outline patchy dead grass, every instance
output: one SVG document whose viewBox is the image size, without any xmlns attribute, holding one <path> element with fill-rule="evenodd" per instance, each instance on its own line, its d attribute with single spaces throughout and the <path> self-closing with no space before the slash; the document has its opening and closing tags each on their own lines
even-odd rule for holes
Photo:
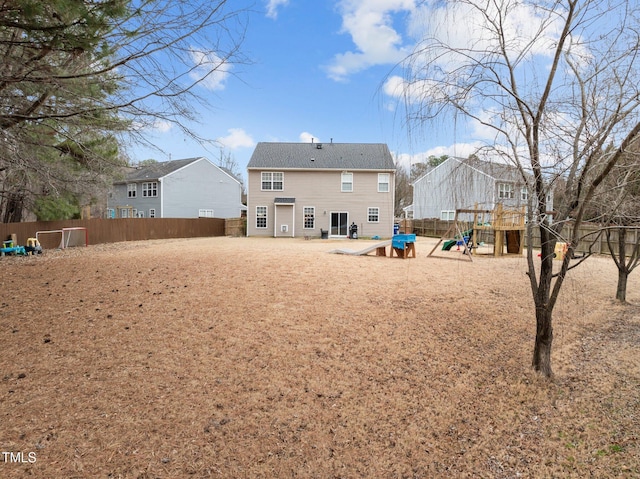
<svg viewBox="0 0 640 479">
<path fill-rule="evenodd" d="M 71 478 L 294 477 L 311 478 L 556 477 L 640 477 L 639 400 L 640 289 L 637 277 L 630 277 L 628 306 L 615 303 L 616 271 L 610 258 L 593 258 L 570 274 L 555 314 L 554 380 L 544 380 L 529 369 L 535 329 L 525 258 L 477 257 L 473 263 L 426 258 L 435 240 L 419 238 L 416 259 L 344 256 L 326 253 L 338 247 L 358 248 L 370 243 L 239 238 L 214 238 L 113 244 L 48 252 L 41 257 L 0 259 L 0 450 L 23 454 L 24 464 L 0 459 L 0 478 Z M 36 463 L 26 461 L 35 452 Z"/>
</svg>

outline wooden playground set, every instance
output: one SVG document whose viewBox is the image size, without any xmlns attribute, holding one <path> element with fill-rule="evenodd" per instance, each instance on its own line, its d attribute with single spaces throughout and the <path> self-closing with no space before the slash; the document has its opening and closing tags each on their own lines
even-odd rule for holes
<svg viewBox="0 0 640 479">
<path fill-rule="evenodd" d="M 524 233 L 526 229 L 525 219 L 526 215 L 524 207 L 513 209 L 505 209 L 502 204 L 498 204 L 494 210 L 480 209 L 476 206 L 472 209 L 457 209 L 451 226 L 430 252 L 428 256 L 432 257 L 452 259 L 460 259 L 460 257 L 433 255 L 442 243 L 442 250 L 449 251 L 455 246 L 457 250 L 463 250 L 462 258 L 472 262 L 472 256 L 478 253 L 478 246 L 485 243 L 489 236 L 493 237 L 493 247 L 492 254 L 496 257 L 507 255 L 522 255 L 524 247 Z M 467 219 L 461 219 L 461 215 L 465 215 Z"/>
<path fill-rule="evenodd" d="M 452 224 L 429 253 L 428 257 L 451 259 L 465 259 L 472 262 L 472 255 L 482 254 L 477 247 L 487 244 L 493 244 L 492 255 L 496 257 L 508 255 L 522 255 L 524 247 L 524 233 L 526 229 L 525 219 L 526 215 L 524 207 L 516 209 L 505 209 L 501 203 L 492 210 L 475 208 L 471 209 L 457 209 Z M 416 234 L 396 234 L 389 240 L 368 246 L 358 251 L 347 249 L 338 249 L 330 251 L 332 253 L 354 255 L 367 255 L 375 251 L 376 256 L 387 256 L 386 249 L 390 245 L 389 257 L 396 256 L 403 259 L 416 256 L 415 242 Z M 463 255 L 438 255 L 434 254 L 441 244 L 441 251 L 451 251 L 454 245 L 457 251 L 462 251 Z"/>
</svg>

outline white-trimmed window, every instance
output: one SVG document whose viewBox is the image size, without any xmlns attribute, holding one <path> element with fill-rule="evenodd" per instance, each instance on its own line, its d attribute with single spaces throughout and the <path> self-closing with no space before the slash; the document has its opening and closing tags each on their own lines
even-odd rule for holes
<svg viewBox="0 0 640 479">
<path fill-rule="evenodd" d="M 212 209 L 199 209 L 198 217 L 211 218 L 215 217 L 214 216 L 214 210 Z"/>
<path fill-rule="evenodd" d="M 120 218 L 128 218 L 129 216 L 130 209 L 128 208 L 121 208 L 120 211 Z"/>
<path fill-rule="evenodd" d="M 369 223 L 378 223 L 380 217 L 379 212 L 379 208 L 377 207 L 369 207 L 368 210 L 367 214 L 367 218 Z"/>
<path fill-rule="evenodd" d="M 158 183 L 156 182 L 145 182 L 147 183 L 142 183 L 142 196 L 145 197 L 157 197 L 158 193 Z"/>
<path fill-rule="evenodd" d="M 137 210 L 135 213 L 135 216 L 138 218 L 144 218 L 145 216 L 145 212 L 141 210 Z"/>
<path fill-rule="evenodd" d="M 523 186 L 521 189 L 521 193 L 520 197 L 521 201 L 526 202 L 528 201 L 528 188 Z"/>
<path fill-rule="evenodd" d="M 390 174 L 388 173 L 379 173 L 378 176 L 378 192 L 389 192 L 390 190 Z"/>
<path fill-rule="evenodd" d="M 513 199 L 514 197 L 514 185 L 510 183 L 499 183 L 498 186 L 498 198 L 501 199 Z"/>
<path fill-rule="evenodd" d="M 303 207 L 303 225 L 304 229 L 315 229 L 315 207 Z"/>
<path fill-rule="evenodd" d="M 264 191 L 283 191 L 284 172 L 261 172 L 261 189 Z"/>
<path fill-rule="evenodd" d="M 128 183 L 127 186 L 127 194 L 128 198 L 135 198 L 137 193 L 137 184 L 135 183 Z"/>
<path fill-rule="evenodd" d="M 353 190 L 353 173 L 349 172 L 345 172 L 341 173 L 341 191 L 344 192 L 352 192 Z"/>
<path fill-rule="evenodd" d="M 262 229 L 267 228 L 267 207 L 265 206 L 256 206 L 256 228 Z"/>
<path fill-rule="evenodd" d="M 455 210 L 442 210 L 440 219 L 446 221 L 450 221 L 455 219 Z"/>
<path fill-rule="evenodd" d="M 152 209 L 149 209 L 149 218 L 155 218 L 156 216 L 156 210 L 154 208 L 150 208 Z"/>
</svg>

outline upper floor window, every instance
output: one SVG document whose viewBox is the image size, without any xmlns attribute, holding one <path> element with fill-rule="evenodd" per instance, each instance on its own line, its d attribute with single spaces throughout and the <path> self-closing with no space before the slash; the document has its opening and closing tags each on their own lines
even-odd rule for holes
<svg viewBox="0 0 640 479">
<path fill-rule="evenodd" d="M 143 183 L 142 186 L 142 196 L 145 197 L 157 197 L 158 191 L 158 183 L 156 182 L 149 182 L 147 183 Z"/>
<path fill-rule="evenodd" d="M 390 190 L 390 174 L 388 173 L 379 173 L 378 176 L 378 192 L 389 192 Z"/>
<path fill-rule="evenodd" d="M 513 199 L 514 197 L 514 185 L 509 183 L 499 183 L 498 186 L 498 198 L 501 199 Z"/>
<path fill-rule="evenodd" d="M 283 191 L 284 172 L 261 172 L 261 189 L 264 190 Z"/>
<path fill-rule="evenodd" d="M 521 190 L 521 201 L 526 202 L 528 201 L 528 191 L 527 187 L 522 187 Z"/>
<path fill-rule="evenodd" d="M 137 184 L 135 183 L 130 183 L 128 184 L 127 185 L 127 196 L 130 198 L 134 198 L 136 197 L 137 189 Z"/>
<path fill-rule="evenodd" d="M 345 172 L 344 171 L 341 175 L 341 191 L 344 192 L 352 192 L 353 190 L 353 173 Z"/>
</svg>

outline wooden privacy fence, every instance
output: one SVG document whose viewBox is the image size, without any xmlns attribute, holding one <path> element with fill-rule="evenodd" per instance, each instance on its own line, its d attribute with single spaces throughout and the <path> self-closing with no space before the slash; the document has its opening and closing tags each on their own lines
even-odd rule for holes
<svg viewBox="0 0 640 479">
<path fill-rule="evenodd" d="M 219 218 L 119 218 L 117 219 L 98 219 L 13 223 L 0 224 L 0 236 L 3 240 L 12 235 L 16 235 L 18 245 L 25 245 L 27 238 L 35 237 L 38 231 L 58 230 L 70 227 L 87 227 L 89 244 L 113 243 L 117 242 L 162 239 L 225 236 L 225 219 Z"/>
<path fill-rule="evenodd" d="M 421 236 L 434 237 L 440 237 L 448 231 L 453 221 L 448 221 L 436 219 L 403 219 L 399 221 L 400 231 L 408 234 L 411 233 Z"/>
<path fill-rule="evenodd" d="M 242 217 L 243 218 L 232 218 L 226 219 L 225 224 L 225 236 L 246 236 L 246 218 Z"/>
<path fill-rule="evenodd" d="M 452 222 L 438 219 L 404 219 L 399 222 L 401 232 L 412 233 L 422 236 L 441 238 L 448 230 Z M 600 254 L 609 254 L 605 233 L 598 235 L 600 227 L 595 224 L 585 223 L 579 228 L 580 237 L 584 238 L 577 246 L 575 252 L 580 253 L 589 251 Z M 635 243 L 637 243 L 640 232 L 636 229 L 632 229 L 627 234 L 627 246 L 629 252 Z M 540 248 L 540 239 L 538 230 L 534 229 L 533 234 L 533 248 Z M 481 240 L 487 243 L 494 243 L 493 232 L 484 232 Z M 618 232 L 614 229 L 611 233 L 613 243 L 617 245 Z M 564 235 L 568 236 L 570 229 L 573 225 L 566 225 L 564 231 Z M 525 245 L 527 244 L 526 234 L 524 235 Z"/>
</svg>

